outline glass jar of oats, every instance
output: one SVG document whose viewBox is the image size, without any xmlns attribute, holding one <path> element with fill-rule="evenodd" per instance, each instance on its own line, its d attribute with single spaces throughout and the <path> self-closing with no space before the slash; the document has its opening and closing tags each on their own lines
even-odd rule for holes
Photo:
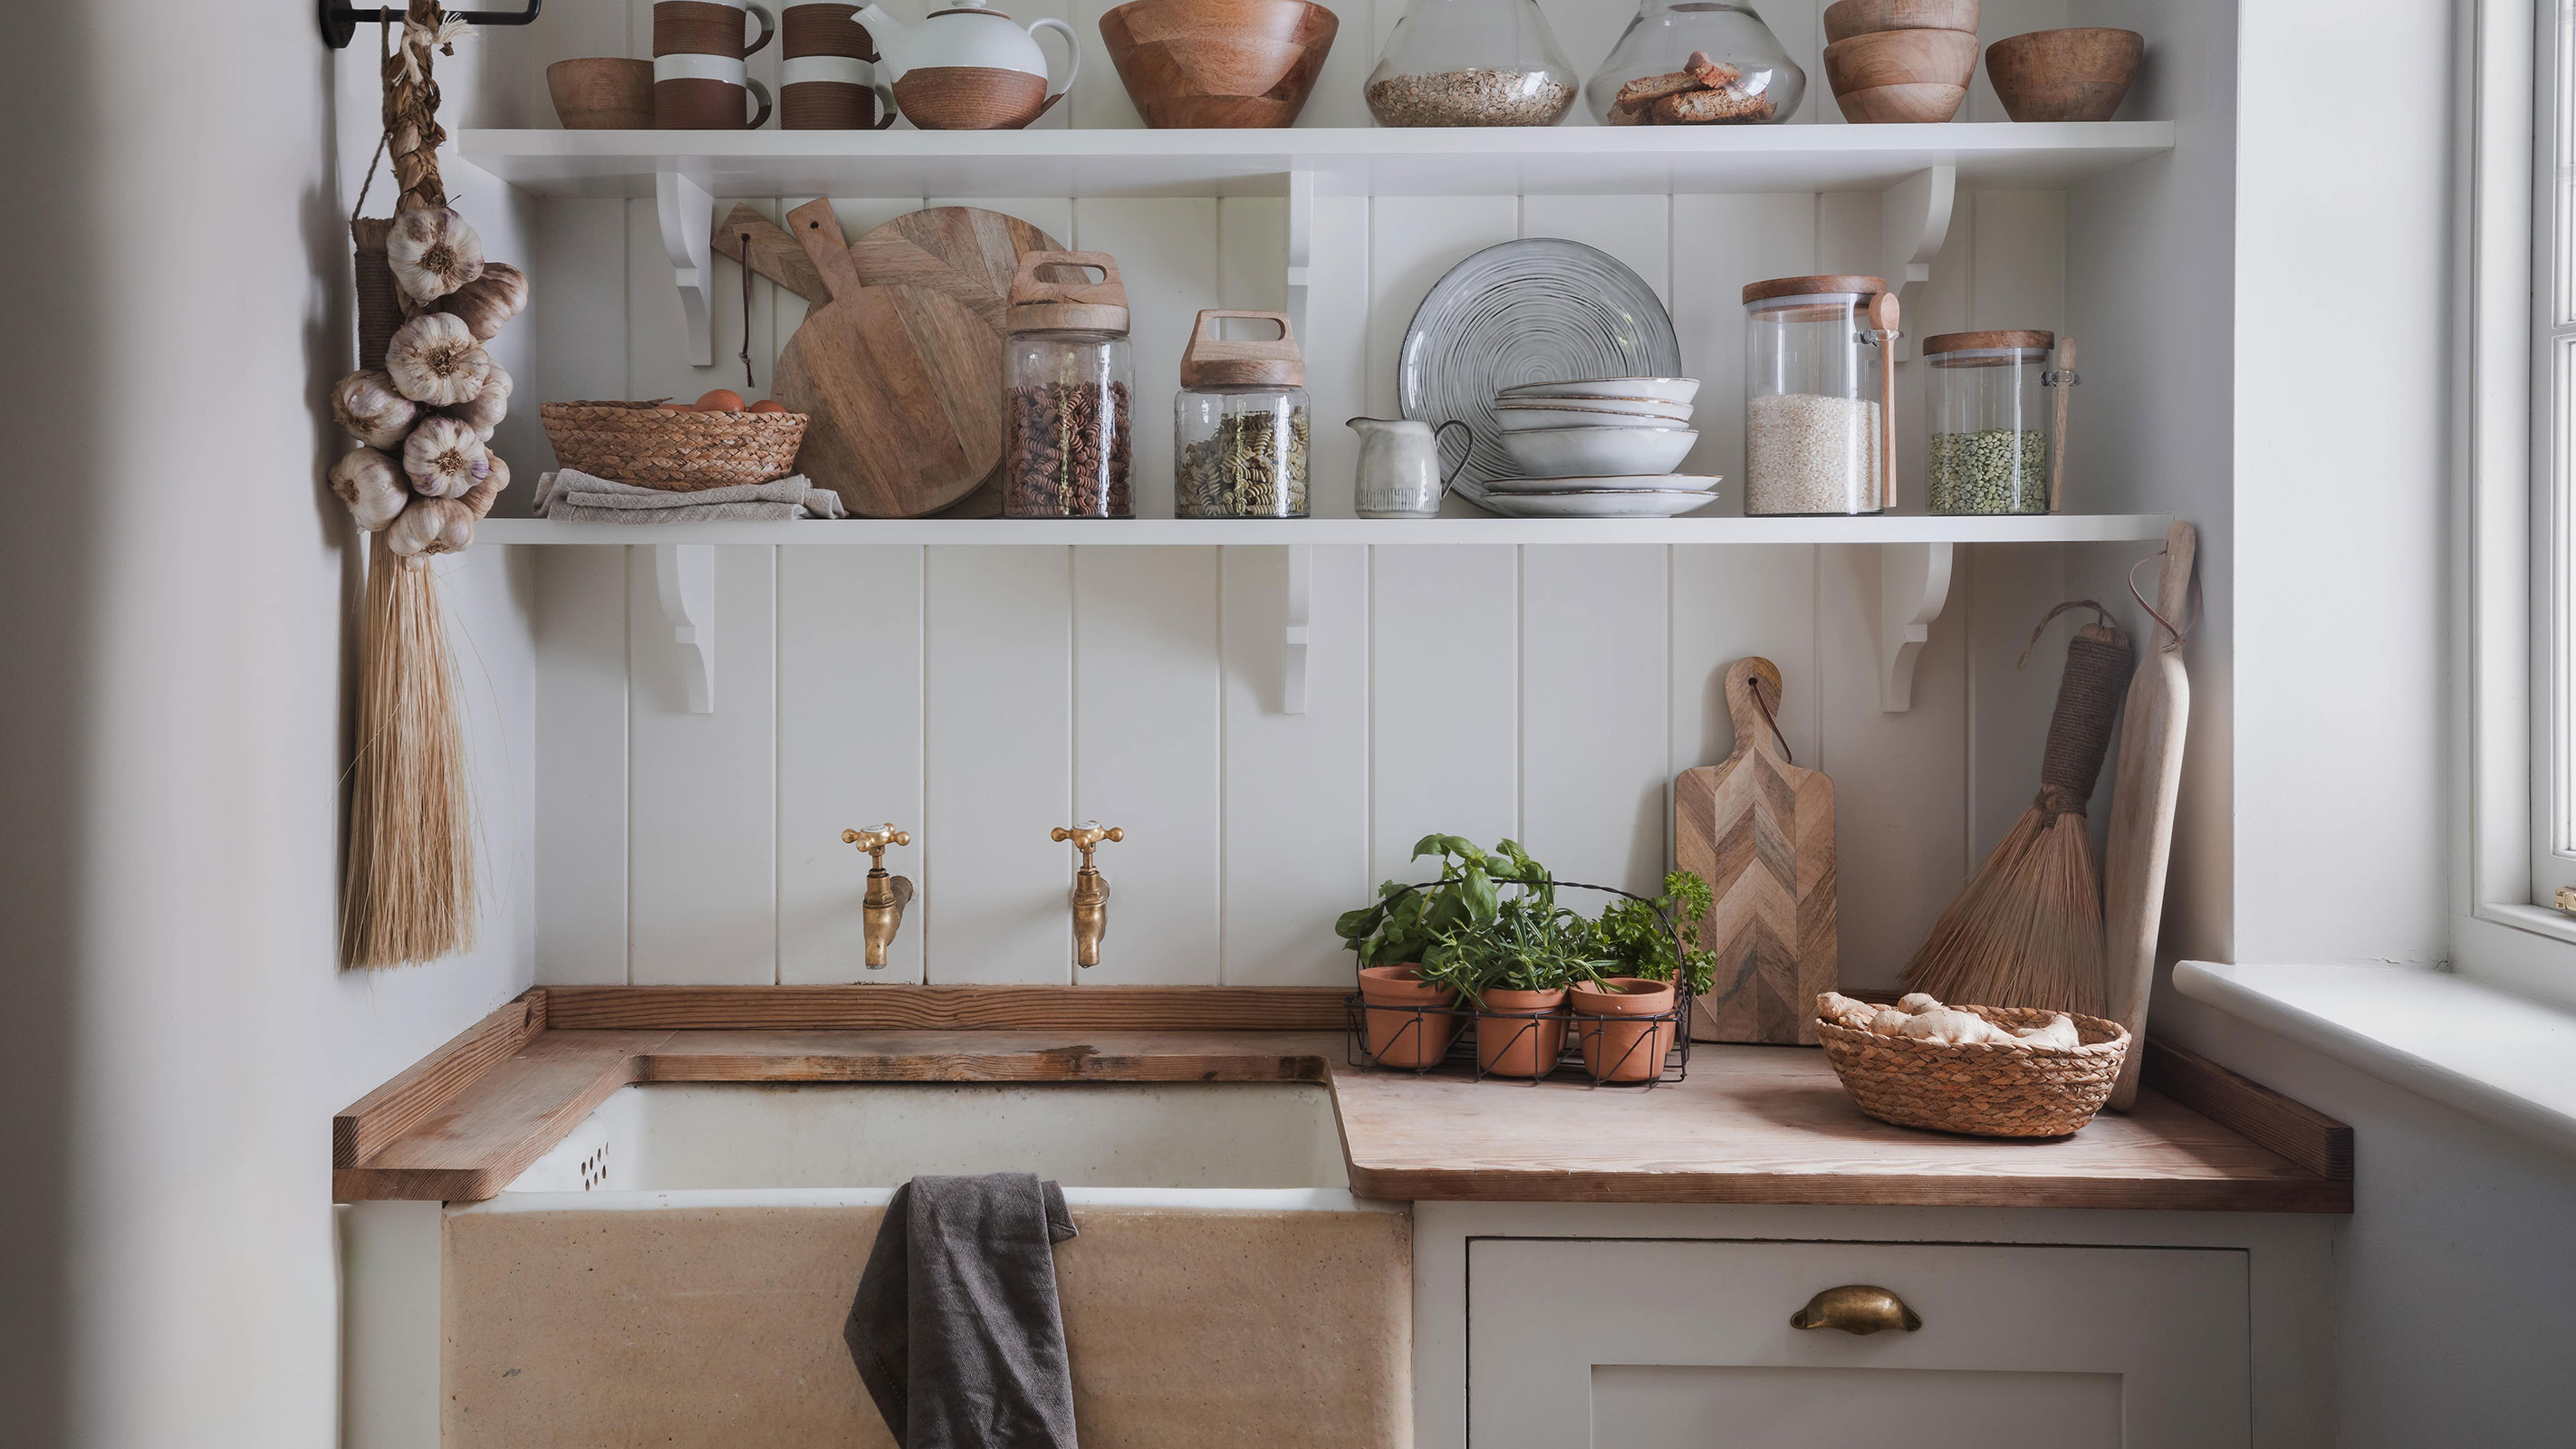
<svg viewBox="0 0 2576 1449">
<path fill-rule="evenodd" d="M 1886 427 L 1892 400 L 1892 368 L 1886 365 L 1894 334 L 1893 302 L 1876 276 L 1836 275 L 1771 279 L 1744 287 L 1746 434 L 1745 512 L 1748 516 L 1873 514 L 1882 510 L 1886 486 Z M 1886 328 L 1873 324 L 1875 311 Z"/>
</svg>

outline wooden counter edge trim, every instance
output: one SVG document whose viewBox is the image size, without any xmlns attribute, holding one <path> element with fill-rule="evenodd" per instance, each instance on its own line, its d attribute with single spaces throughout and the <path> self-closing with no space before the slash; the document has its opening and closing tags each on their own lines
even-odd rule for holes
<svg viewBox="0 0 2576 1449">
<path fill-rule="evenodd" d="M 547 1026 L 546 988 L 532 988 L 494 1011 L 426 1057 L 336 1114 L 332 1124 L 332 1159 L 334 1170 L 355 1168 L 381 1148 L 409 1133 L 430 1115 L 460 1095 L 496 1063 L 507 1059 Z"/>
<path fill-rule="evenodd" d="M 1076 1082 L 1172 1083 L 1183 1082 L 1300 1082 L 1330 1084 L 1330 1061 L 1317 1054 L 1189 1052 L 1168 1054 L 1102 1053 L 1081 1047 L 986 1055 L 967 1052 L 846 1053 L 820 1052 L 775 1057 L 743 1053 L 657 1052 L 644 1061 L 641 1081 L 657 1083 L 700 1082 Z"/>
<path fill-rule="evenodd" d="M 1350 1163 L 1350 1191 L 1360 1197 L 1406 1201 L 1464 1201 L 1986 1207 L 2348 1214 L 2352 1211 L 2352 1184 L 2305 1176 L 2253 1181 L 2238 1179 L 2115 1178 L 1883 1174 L 1577 1171 L 1520 1171 L 1484 1169 L 1380 1169 Z"/>
<path fill-rule="evenodd" d="M 2186 1049 L 2151 1036 L 2146 1039 L 2141 1081 L 2162 1094 L 2326 1179 L 2349 1184 L 2353 1176 L 2354 1138 L 2351 1127 Z"/>
<path fill-rule="evenodd" d="M 508 1184 L 555 1146 L 614 1092 L 644 1080 L 651 1053 L 650 1049 L 598 1057 L 595 1070 L 577 1092 L 541 1113 L 535 1126 L 482 1161 L 463 1167 L 334 1167 L 333 1190 L 335 1202 L 387 1199 L 431 1199 L 443 1201 L 480 1201 L 498 1195 Z"/>
<path fill-rule="evenodd" d="M 942 986 L 892 983 L 814 986 L 548 987 L 547 1024 L 554 1029 L 793 1030 L 1235 1030 L 1343 1032 L 1347 1025 L 1344 988 L 1164 986 Z"/>
</svg>

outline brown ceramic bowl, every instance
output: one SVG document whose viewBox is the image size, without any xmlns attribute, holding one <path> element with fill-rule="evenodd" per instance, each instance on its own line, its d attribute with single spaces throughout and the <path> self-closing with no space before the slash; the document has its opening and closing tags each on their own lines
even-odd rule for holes
<svg viewBox="0 0 2576 1449">
<path fill-rule="evenodd" d="M 1836 0 L 1823 14 L 1824 37 L 1830 43 L 1873 32 L 1908 29 L 1944 29 L 1975 32 L 1980 18 L 1979 0 Z"/>
<path fill-rule="evenodd" d="M 1102 15 L 1099 30 L 1129 97 L 1150 128 L 1260 128 L 1292 126 L 1305 105 L 1336 36 L 1339 21 L 1332 10 L 1305 0 L 1132 0 Z"/>
<path fill-rule="evenodd" d="M 2126 96 L 2143 56 L 2144 38 L 2134 31 L 2108 28 L 2073 28 L 2026 33 L 1997 42 L 1986 50 L 1986 71 L 2008 116 L 2015 122 L 2106 121 L 2115 115 Z"/>
<path fill-rule="evenodd" d="M 606 57 L 569 59 L 549 64 L 546 75 L 550 96 L 562 125 L 567 129 L 650 129 L 654 127 L 654 67 L 650 60 Z"/>
<path fill-rule="evenodd" d="M 1837 94 L 1837 104 L 1847 121 L 1861 124 L 1946 123 L 1954 117 L 1967 95 L 1966 86 L 1928 83 L 1916 83 L 1872 87 Z"/>
<path fill-rule="evenodd" d="M 1939 29 L 1907 29 L 1863 34 L 1827 45 L 1822 53 L 1828 81 L 1837 97 L 1847 92 L 1897 85 L 1948 85 L 1966 87 L 1973 77 L 1979 48 L 1973 32 Z"/>
</svg>

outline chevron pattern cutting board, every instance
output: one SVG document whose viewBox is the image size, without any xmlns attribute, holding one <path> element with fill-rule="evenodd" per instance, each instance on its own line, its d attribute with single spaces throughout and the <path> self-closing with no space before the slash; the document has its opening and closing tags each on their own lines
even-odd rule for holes
<svg viewBox="0 0 2576 1449">
<path fill-rule="evenodd" d="M 1833 786 L 1822 772 L 1794 766 L 1773 723 L 1783 691 L 1779 671 L 1769 660 L 1751 656 L 1730 666 L 1724 686 L 1737 748 L 1724 763 L 1685 770 L 1676 781 L 1676 851 L 1678 868 L 1696 873 L 1712 887 L 1713 908 L 1697 925 L 1700 942 L 1718 956 L 1712 990 L 1695 1003 L 1694 1040 L 1815 1044 L 1814 998 L 1839 984 Z"/>
</svg>

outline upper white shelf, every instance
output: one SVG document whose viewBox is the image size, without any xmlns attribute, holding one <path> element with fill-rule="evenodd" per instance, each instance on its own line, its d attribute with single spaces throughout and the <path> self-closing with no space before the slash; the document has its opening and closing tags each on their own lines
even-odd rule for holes
<svg viewBox="0 0 2576 1449">
<path fill-rule="evenodd" d="M 1794 518 L 1707 517 L 1666 520 L 1514 520 L 1502 518 L 1242 520 L 1043 520 L 983 519 L 859 520 L 643 525 L 490 518 L 476 527 L 475 542 L 541 545 L 1122 545 L 1206 546 L 1552 544 L 1905 544 L 2159 541 L 2171 520 L 2164 514 L 2064 515 L 2050 516 Z"/>
<path fill-rule="evenodd" d="M 1276 195 L 1291 172 L 1311 173 L 1321 195 L 1706 194 L 1771 191 L 1878 191 L 1931 167 L 1952 166 L 1960 186 L 2051 189 L 2173 148 L 2174 122 L 2095 123 L 1986 123 L 1655 128 L 1597 127 L 1438 129 L 1307 128 L 1244 130 L 1056 129 L 974 132 L 465 130 L 456 137 L 463 158 L 533 195 L 602 197 L 654 196 L 657 175 L 677 173 L 715 196 L 1031 196 Z"/>
</svg>

